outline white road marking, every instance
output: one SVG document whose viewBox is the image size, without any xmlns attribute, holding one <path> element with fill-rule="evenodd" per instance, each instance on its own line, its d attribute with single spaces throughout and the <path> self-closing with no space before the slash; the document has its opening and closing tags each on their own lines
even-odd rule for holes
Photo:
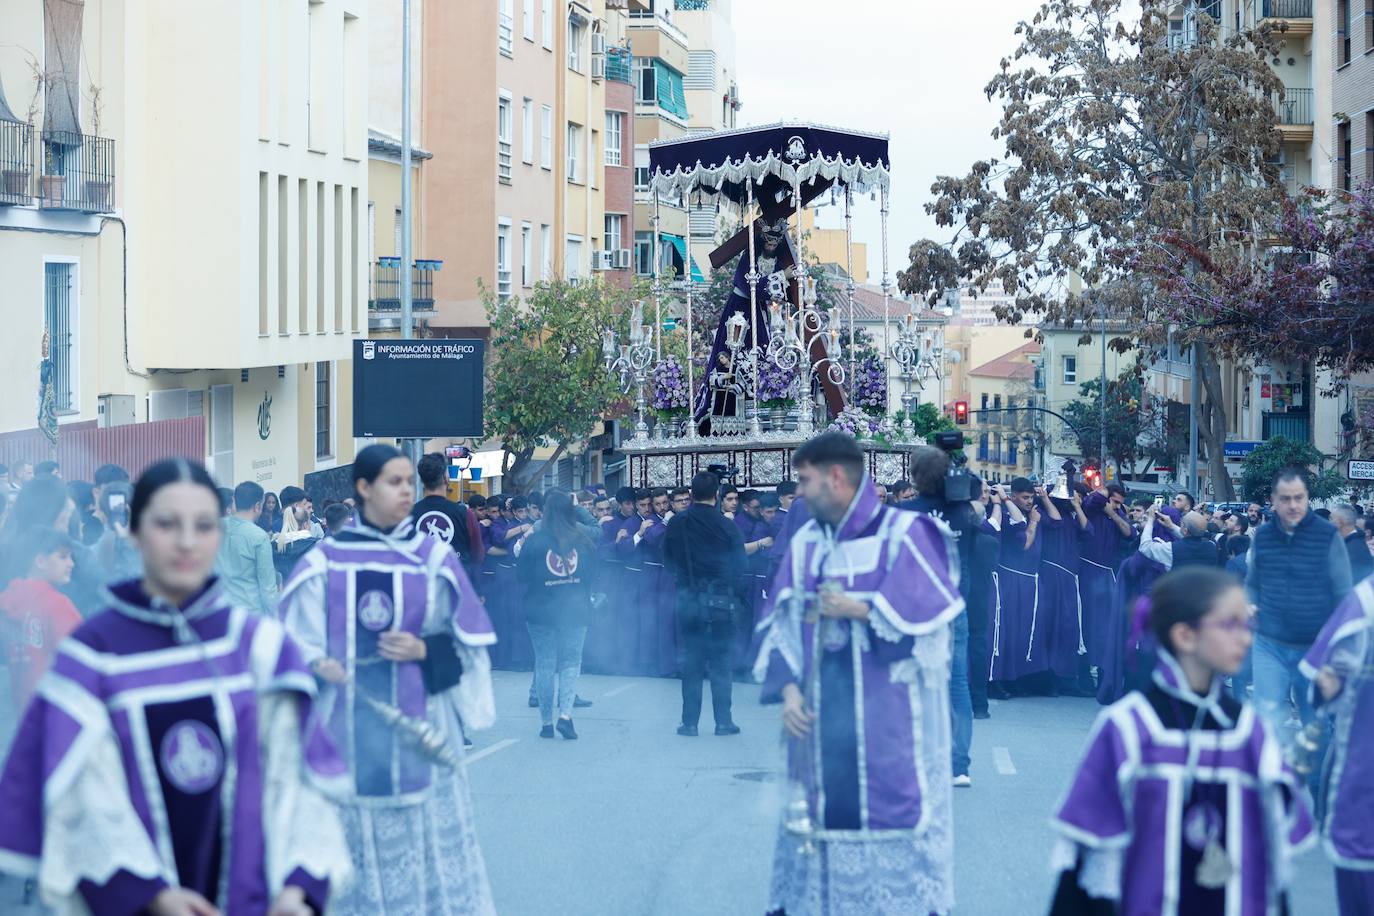
<svg viewBox="0 0 1374 916">
<path fill-rule="evenodd" d="M 635 686 L 635 682 L 630 682 L 615 688 L 603 694 L 603 698 L 610 698 L 629 690 Z"/>
<path fill-rule="evenodd" d="M 1017 774 L 1017 770 L 1012 761 L 1009 751 L 1006 747 L 997 746 L 992 748 L 992 753 L 994 766 L 999 775 L 1004 776 L 1013 776 Z"/>
<path fill-rule="evenodd" d="M 470 754 L 466 758 L 466 763 L 471 764 L 483 758 L 506 748 L 518 742 L 519 739 L 513 738 L 508 738 L 497 742 L 490 746 Z"/>
</svg>

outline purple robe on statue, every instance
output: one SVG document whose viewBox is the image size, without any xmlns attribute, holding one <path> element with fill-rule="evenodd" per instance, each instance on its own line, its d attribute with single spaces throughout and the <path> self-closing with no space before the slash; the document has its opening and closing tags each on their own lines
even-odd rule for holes
<svg viewBox="0 0 1374 916">
<path fill-rule="evenodd" d="M 116 584 L 107 595 L 109 609 L 91 618 L 62 643 L 21 722 L 0 782 L 0 869 L 34 879 L 45 902 L 62 912 L 139 912 L 163 888 L 180 886 L 198 892 L 225 913 L 265 913 L 285 883 L 302 888 L 316 911 L 323 911 L 332 881 L 336 886 L 349 874 L 349 856 L 337 815 L 320 790 L 347 778 L 344 762 L 314 716 L 316 685 L 299 647 L 276 620 L 229 606 L 215 580 L 180 610 L 148 596 L 136 580 Z"/>
<path fill-rule="evenodd" d="M 335 905 L 340 913 L 488 914 L 493 912 L 484 862 L 477 841 L 463 762 L 463 731 L 489 727 L 496 720 L 487 648 L 497 641 L 491 622 L 455 554 L 441 541 L 414 530 L 408 520 L 388 533 L 357 522 L 305 555 L 282 590 L 281 613 L 287 628 L 312 663 L 329 657 L 344 668 L 345 682 L 324 687 L 320 715 L 348 763 L 348 780 L 332 796 L 343 819 L 357 877 Z M 429 687 L 421 662 L 388 662 L 379 653 L 380 636 L 397 632 L 448 642 L 462 666 L 457 685 Z M 457 766 L 449 766 L 381 714 L 374 704 L 381 703 L 411 720 L 428 724 Z"/>
<path fill-rule="evenodd" d="M 1088 527 L 1080 532 L 1080 555 L 1079 586 L 1083 615 L 1083 629 L 1089 664 L 1100 668 L 1108 655 L 1109 625 L 1117 584 L 1117 571 L 1121 564 L 1126 538 L 1103 510 L 1109 498 L 1094 491 L 1083 500 L 1083 510 L 1088 520 Z"/>
<path fill-rule="evenodd" d="M 953 907 L 949 677 L 952 619 L 964 609 L 958 589 L 958 558 L 951 533 L 936 519 L 881 505 L 870 483 L 861 488 L 837 528 L 812 520 L 797 533 L 771 587 L 754 674 L 763 680 L 763 702 L 777 702 L 786 683 L 798 684 L 817 719 L 807 740 L 789 740 L 788 765 L 793 797 L 777 843 L 769 908 L 796 914 L 948 913 Z M 870 605 L 867 622 L 814 616 L 822 582 Z M 805 805 L 806 836 L 797 835 L 795 807 Z M 819 849 L 805 853 L 798 848 L 807 840 Z"/>
<path fill-rule="evenodd" d="M 1342 680 L 1341 692 L 1325 704 L 1335 724 L 1322 784 L 1325 800 L 1321 837 L 1328 856 L 1336 866 L 1342 916 L 1369 913 L 1374 901 L 1374 578 L 1361 581 L 1334 612 L 1301 663 L 1302 673 L 1311 680 L 1325 667 Z M 1313 702 L 1324 702 L 1313 684 Z"/>
<path fill-rule="evenodd" d="M 1056 520 L 1046 514 L 1042 515 L 1039 531 L 1043 542 L 1040 573 L 1040 612 L 1045 625 L 1044 641 L 1047 649 L 1049 667 L 1057 678 L 1074 679 L 1079 672 L 1079 659 L 1086 653 L 1082 625 L 1082 607 L 1079 588 L 1080 556 L 1079 524 L 1071 507 L 1062 502 L 1058 507 L 1063 518 Z"/>
<path fill-rule="evenodd" d="M 640 536 L 638 546 L 643 583 L 641 598 L 636 607 L 639 617 L 637 667 L 642 673 L 662 677 L 673 677 L 677 671 L 676 654 L 677 650 L 675 605 L 676 599 L 676 586 L 672 574 L 664 567 L 663 544 L 667 529 L 664 519 L 654 514 L 654 525 Z"/>
<path fill-rule="evenodd" d="M 1053 865 L 1092 899 L 1117 901 L 1120 916 L 1158 916 L 1162 913 L 1267 916 L 1277 913 L 1292 855 L 1311 842 L 1313 827 L 1298 778 L 1284 764 L 1280 742 L 1249 706 L 1242 706 L 1226 695 L 1218 677 L 1205 697 L 1194 693 L 1174 657 L 1161 649 L 1151 682 L 1143 692 L 1133 692 L 1101 712 L 1087 742 L 1087 750 L 1051 825 L 1063 836 L 1053 854 Z"/>
<path fill-rule="evenodd" d="M 1004 516 L 1000 533 L 1001 545 L 998 564 L 993 574 L 992 657 L 989 680 L 1009 682 L 1048 670 L 1048 658 L 1044 641 L 1044 625 L 1040 618 L 1040 597 L 1039 574 L 1044 533 L 1038 529 L 1034 542 L 1027 548 L 1028 521 L 1012 522 Z"/>
</svg>

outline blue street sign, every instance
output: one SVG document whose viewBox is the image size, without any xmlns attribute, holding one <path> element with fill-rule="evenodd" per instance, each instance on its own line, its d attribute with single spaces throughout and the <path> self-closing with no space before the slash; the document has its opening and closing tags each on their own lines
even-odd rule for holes
<svg viewBox="0 0 1374 916">
<path fill-rule="evenodd" d="M 1257 441 L 1227 441 L 1224 446 L 1224 457 L 1228 459 L 1242 459 L 1255 449 L 1261 443 Z"/>
</svg>

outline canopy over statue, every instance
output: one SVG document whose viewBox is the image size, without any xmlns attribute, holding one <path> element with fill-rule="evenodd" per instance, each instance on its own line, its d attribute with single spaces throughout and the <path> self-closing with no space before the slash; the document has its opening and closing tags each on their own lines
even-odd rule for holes
<svg viewBox="0 0 1374 916">
<path fill-rule="evenodd" d="M 767 486 L 786 474 L 788 451 L 831 422 L 856 433 L 881 479 L 905 477 L 908 446 L 920 442 L 912 424 L 917 388 L 943 371 L 941 316 L 892 293 L 886 241 L 890 178 L 887 136 L 793 121 L 653 142 L 649 153 L 654 279 L 649 309 L 632 321 L 627 347 L 611 331 L 602 344 L 608 371 L 618 374 L 623 392 L 636 396 L 635 433 L 624 442 L 631 480 L 642 486 L 675 486 L 707 466 L 739 467 L 740 483 Z M 844 247 L 836 259 L 843 274 L 835 300 L 819 299 L 800 212 L 826 193 L 844 212 Z M 698 266 L 705 259 L 715 270 L 737 260 L 730 290 L 706 354 L 698 348 L 684 366 L 668 354 L 666 334 L 684 317 L 690 352 L 694 338 L 694 306 L 701 303 Z M 868 329 L 856 327 L 856 269 L 851 210 L 866 195 L 879 202 L 882 224 L 881 304 L 869 293 L 857 310 Z M 719 221 L 710 210 L 738 217 L 738 231 L 704 256 L 663 226 L 665 200 L 684 207 L 698 243 L 707 232 L 699 217 L 710 217 L 713 232 Z M 668 241 L 685 259 L 671 286 L 661 272 Z M 902 414 L 892 415 L 886 389 L 892 377 L 903 383 Z M 652 414 L 645 396 L 646 384 L 653 388 Z M 664 314 L 679 302 L 686 313 Z M 944 404 L 938 387 L 930 399 Z"/>
</svg>

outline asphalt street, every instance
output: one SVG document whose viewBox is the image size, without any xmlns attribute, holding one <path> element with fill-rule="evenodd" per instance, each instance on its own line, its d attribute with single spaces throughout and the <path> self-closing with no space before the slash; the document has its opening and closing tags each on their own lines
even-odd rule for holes
<svg viewBox="0 0 1374 916">
<path fill-rule="evenodd" d="M 677 737 L 680 695 L 677 680 L 584 676 L 578 692 L 596 705 L 576 713 L 579 741 L 538 738 L 538 711 L 526 707 L 529 674 L 495 673 L 499 722 L 477 736 L 467 759 L 479 833 L 499 914 L 506 916 L 761 916 L 764 912 L 780 799 L 783 752 L 777 707 L 759 706 L 756 687 L 736 685 L 735 717 L 743 733 L 729 738 L 712 736 L 708 701 L 699 738 Z M 992 702 L 992 719 L 975 723 L 972 788 L 955 790 L 956 913 L 977 916 L 1019 916 L 1047 911 L 1052 879 L 1046 864 L 1053 838 L 1046 822 L 1076 763 L 1082 743 L 1099 708 L 1092 700 L 1060 698 Z M 1298 860 L 1291 898 L 1294 916 L 1330 916 L 1336 912 L 1331 869 L 1320 850 L 1312 849 Z M 0 877 L 0 914 L 37 912 L 19 905 L 20 884 Z M 12 727 L 6 677 L 0 679 L 0 749 L 7 747 Z"/>
<path fill-rule="evenodd" d="M 596 704 L 575 714 L 579 741 L 539 739 L 538 711 L 527 708 L 528 674 L 496 673 L 499 723 L 477 737 L 468 762 L 480 836 L 499 913 L 515 916 L 633 914 L 637 916 L 761 916 L 764 912 L 778 814 L 783 754 L 778 709 L 757 704 L 757 688 L 736 685 L 735 715 L 741 736 L 713 737 L 708 702 L 698 739 L 676 736 L 680 698 L 678 681 L 584 676 L 578 692 Z M 1052 883 L 1047 861 L 1054 838 L 1046 823 L 1077 762 L 1081 745 L 1099 708 L 1093 700 L 1058 698 L 992 702 L 992 719 L 975 723 L 973 787 L 955 791 L 956 913 L 978 916 L 1014 916 L 1047 912 Z M 1299 858 L 1291 898 L 1294 916 L 1330 916 L 1336 912 L 1332 869 L 1315 847 Z"/>
</svg>

